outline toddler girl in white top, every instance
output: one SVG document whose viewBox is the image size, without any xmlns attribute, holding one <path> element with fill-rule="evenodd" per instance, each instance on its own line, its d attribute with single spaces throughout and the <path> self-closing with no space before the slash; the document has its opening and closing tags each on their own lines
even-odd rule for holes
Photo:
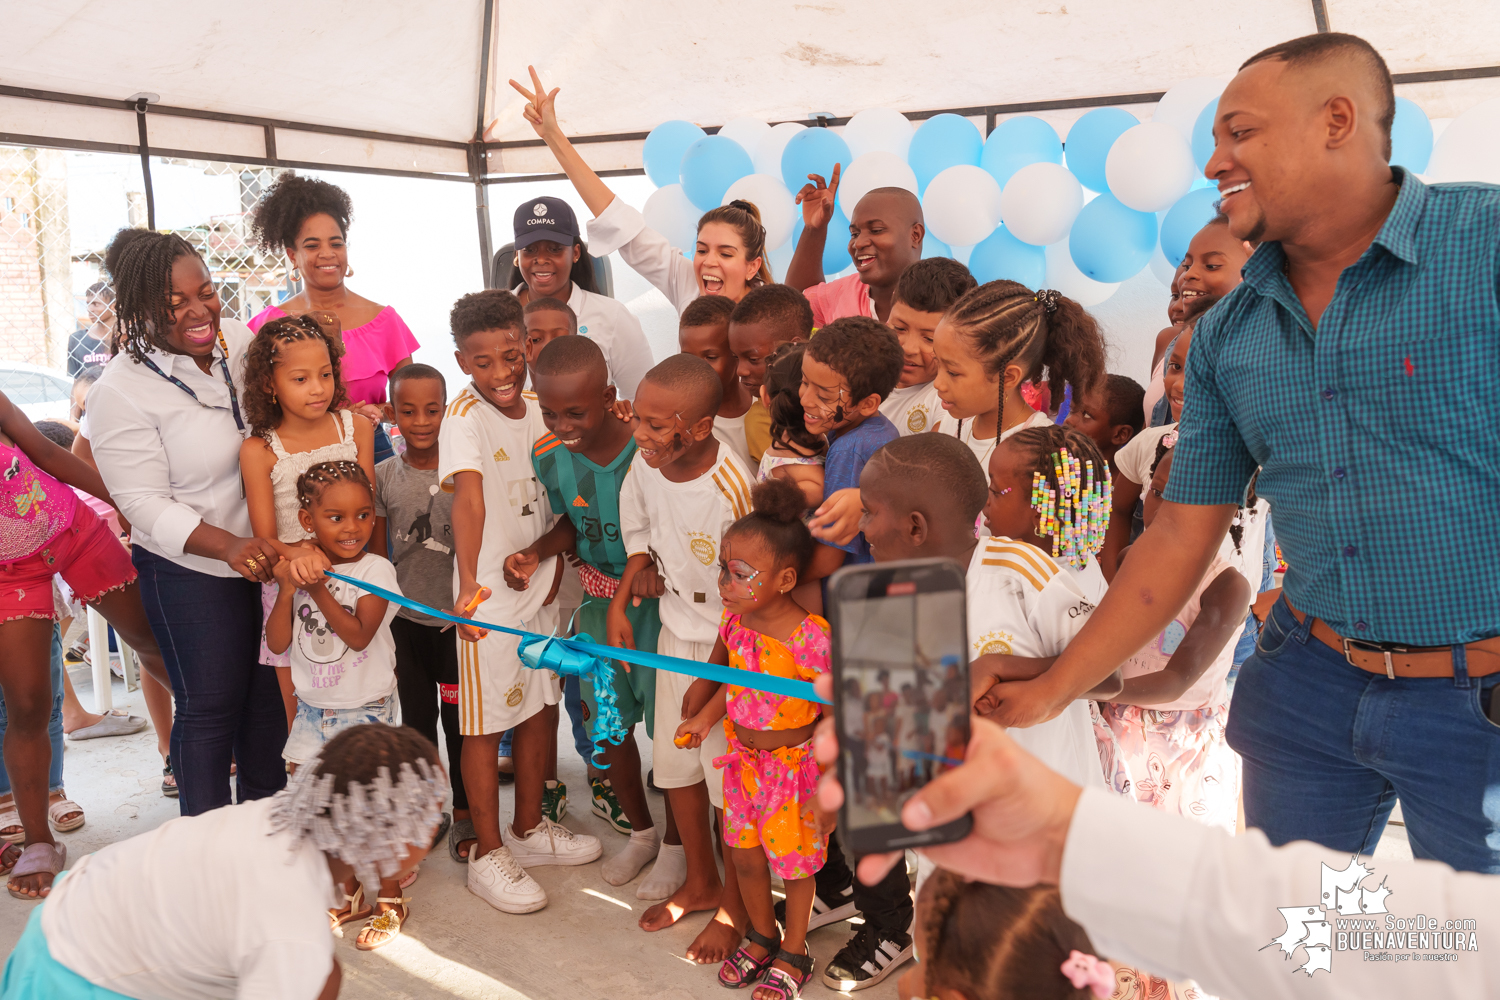
<svg viewBox="0 0 1500 1000">
<path fill-rule="evenodd" d="M 760 390 L 762 401 L 771 417 L 771 443 L 762 456 L 757 473 L 757 482 L 773 477 L 790 481 L 801 490 L 810 509 L 822 503 L 827 442 L 821 435 L 814 435 L 807 431 L 800 396 L 802 377 L 802 360 L 806 346 L 805 341 L 782 344 L 767 360 L 765 378 Z"/>
<path fill-rule="evenodd" d="M 282 756 L 295 767 L 312 760 L 335 734 L 367 722 L 395 725 L 397 710 L 394 640 L 389 627 L 397 606 L 348 582 L 325 578 L 318 553 L 279 562 L 274 571 L 279 590 L 266 624 L 266 641 L 272 652 L 288 654 L 298 709 Z M 317 464 L 298 478 L 299 521 L 336 572 L 400 594 L 395 568 L 387 559 L 365 551 L 375 522 L 373 487 L 358 463 L 342 461 Z M 398 935 L 408 910 L 394 878 L 382 881 L 376 905 L 381 911 L 361 933 L 356 946 L 367 951 L 381 946 Z M 341 909 L 330 912 L 333 928 L 369 915 L 362 907 L 362 888 L 355 888 Z"/>
<path fill-rule="evenodd" d="M 244 406 L 251 432 L 240 449 L 241 470 L 252 529 L 255 536 L 280 542 L 282 555 L 290 557 L 311 545 L 312 534 L 299 520 L 298 478 L 312 466 L 326 462 L 357 462 L 373 482 L 373 424 L 346 408 L 349 401 L 341 379 L 340 362 L 344 348 L 309 316 L 287 316 L 266 322 L 245 353 Z M 290 730 L 294 721 L 296 702 L 288 657 L 270 652 L 263 633 L 260 663 L 276 667 Z M 262 584 L 263 613 L 269 617 L 278 590 L 275 583 Z"/>
</svg>

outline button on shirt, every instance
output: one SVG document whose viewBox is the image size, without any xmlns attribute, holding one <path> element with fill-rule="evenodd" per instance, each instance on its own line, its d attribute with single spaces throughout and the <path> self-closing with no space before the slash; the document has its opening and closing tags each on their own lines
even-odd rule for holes
<svg viewBox="0 0 1500 1000">
<path fill-rule="evenodd" d="M 1500 488 L 1500 439 L 1494 427 L 1500 396 L 1500 187 L 1481 184 L 1426 185 L 1402 169 L 1392 168 L 1401 190 L 1386 223 L 1356 263 L 1345 269 L 1315 331 L 1284 272 L 1285 254 L 1276 241 L 1261 245 L 1244 268 L 1244 282 L 1200 319 L 1188 359 L 1185 404 L 1166 500 L 1199 505 L 1238 503 L 1257 464 L 1262 468 L 1256 492 L 1269 499 L 1289 569 L 1284 585 L 1290 602 L 1344 634 L 1372 641 L 1434 646 L 1470 642 L 1500 633 L 1500 580 L 1492 567 L 1500 530 L 1491 508 Z"/>
<path fill-rule="evenodd" d="M 241 485 L 239 452 L 244 436 L 236 425 L 216 346 L 210 372 L 204 373 L 190 357 L 153 350 L 147 355 L 163 372 L 182 381 L 198 396 L 197 400 L 124 352 L 113 358 L 87 398 L 91 447 L 102 479 L 132 528 L 132 542 L 185 568 L 224 578 L 238 575 L 222 561 L 183 552 L 188 536 L 204 521 L 240 537 L 253 535 Z M 241 322 L 225 318 L 220 325 L 229 351 L 229 368 L 239 394 L 243 418 L 243 358 L 253 335 Z"/>
</svg>

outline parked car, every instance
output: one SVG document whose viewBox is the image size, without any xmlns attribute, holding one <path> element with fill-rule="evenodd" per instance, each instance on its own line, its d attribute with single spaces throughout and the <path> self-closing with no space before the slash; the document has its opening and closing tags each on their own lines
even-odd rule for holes
<svg viewBox="0 0 1500 1000">
<path fill-rule="evenodd" d="M 64 372 L 23 362 L 0 361 L 0 391 L 34 422 L 47 419 L 69 419 L 70 415 L 72 380 Z"/>
</svg>

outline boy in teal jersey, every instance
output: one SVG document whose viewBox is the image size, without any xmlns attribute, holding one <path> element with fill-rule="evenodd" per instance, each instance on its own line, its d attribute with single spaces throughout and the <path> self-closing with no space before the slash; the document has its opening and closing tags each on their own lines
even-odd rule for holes
<svg viewBox="0 0 1500 1000">
<path fill-rule="evenodd" d="M 601 349 L 585 337 L 562 337 L 545 344 L 531 369 L 541 415 L 550 433 L 537 440 L 532 452 L 532 464 L 556 515 L 567 515 L 531 546 L 506 558 L 506 583 L 515 589 L 526 589 L 539 564 L 558 553 L 573 550 L 582 561 L 579 570 L 586 596 L 579 610 L 575 631 L 605 642 L 607 610 L 629 557 L 619 530 L 619 491 L 637 450 L 631 426 L 612 415 L 615 394 Z M 607 777 L 592 777 L 594 811 L 618 829 L 628 821 L 631 844 L 604 862 L 603 875 L 611 885 L 624 885 L 657 855 L 660 842 L 645 798 L 639 752 L 632 732 L 635 724 L 644 720 L 649 738 L 652 733 L 655 701 L 655 671 L 635 664 L 627 671 L 617 662 L 614 691 L 628 737 L 618 747 L 606 743 L 599 758 L 608 766 Z M 626 607 L 639 650 L 655 651 L 660 624 L 656 599 L 650 598 Z M 598 715 L 591 683 L 581 685 L 589 719 Z"/>
</svg>

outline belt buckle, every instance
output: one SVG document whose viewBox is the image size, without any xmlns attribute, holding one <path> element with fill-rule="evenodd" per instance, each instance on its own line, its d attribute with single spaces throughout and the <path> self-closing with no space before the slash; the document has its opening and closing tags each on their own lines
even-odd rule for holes
<svg viewBox="0 0 1500 1000">
<path fill-rule="evenodd" d="M 1409 648 L 1390 644 L 1368 642 L 1341 636 L 1346 662 L 1359 669 L 1359 665 L 1354 663 L 1351 656 L 1351 647 L 1365 652 L 1378 652 L 1382 654 L 1387 677 L 1392 680 L 1396 679 L 1391 653 L 1395 652 L 1406 653 Z"/>
</svg>

